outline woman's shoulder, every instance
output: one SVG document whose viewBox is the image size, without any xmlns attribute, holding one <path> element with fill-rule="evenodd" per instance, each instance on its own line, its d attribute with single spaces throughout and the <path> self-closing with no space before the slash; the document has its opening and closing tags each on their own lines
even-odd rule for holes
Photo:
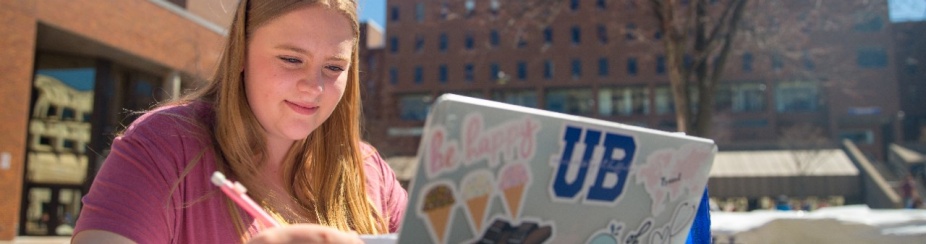
<svg viewBox="0 0 926 244">
<path fill-rule="evenodd" d="M 367 169 L 374 169 L 376 172 L 368 172 L 368 174 L 374 173 L 378 175 L 383 175 L 391 173 L 392 170 L 389 164 L 384 160 L 375 147 L 366 142 L 361 141 L 359 147 L 360 145 L 360 151 L 364 164 Z"/>
<path fill-rule="evenodd" d="M 169 133 L 174 134 L 207 133 L 214 119 L 214 111 L 210 103 L 199 101 L 187 101 L 162 105 L 145 113 L 140 116 L 130 125 L 126 129 L 123 135 L 128 136 L 134 133 L 149 133 L 164 134 Z"/>
<path fill-rule="evenodd" d="M 375 147 L 364 141 L 360 141 L 359 144 L 360 153 L 365 164 L 375 164 L 373 165 L 385 163 L 381 156 Z"/>
</svg>

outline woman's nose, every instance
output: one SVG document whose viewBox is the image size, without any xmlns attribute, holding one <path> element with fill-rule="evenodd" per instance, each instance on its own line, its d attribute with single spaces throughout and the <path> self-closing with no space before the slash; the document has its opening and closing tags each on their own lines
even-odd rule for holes
<svg viewBox="0 0 926 244">
<path fill-rule="evenodd" d="M 303 91 L 311 93 L 320 93 L 324 91 L 324 79 L 320 76 L 321 72 L 315 71 L 314 72 L 310 71 L 305 76 L 301 78 L 297 84 L 297 88 L 299 91 Z"/>
</svg>

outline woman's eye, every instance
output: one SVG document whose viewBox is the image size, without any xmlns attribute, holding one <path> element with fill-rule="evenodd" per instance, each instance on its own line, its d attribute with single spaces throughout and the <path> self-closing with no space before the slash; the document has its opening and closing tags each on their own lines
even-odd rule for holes
<svg viewBox="0 0 926 244">
<path fill-rule="evenodd" d="M 301 64 L 302 62 L 302 61 L 296 58 L 286 57 L 279 57 L 279 59 L 287 63 L 296 64 Z"/>
<path fill-rule="evenodd" d="M 326 68 L 332 71 L 339 72 L 344 71 L 344 68 L 337 66 L 327 66 Z"/>
</svg>

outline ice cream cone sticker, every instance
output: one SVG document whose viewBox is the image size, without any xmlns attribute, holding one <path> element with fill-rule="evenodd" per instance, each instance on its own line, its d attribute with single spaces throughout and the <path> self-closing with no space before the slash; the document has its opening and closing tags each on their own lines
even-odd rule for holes
<svg viewBox="0 0 926 244">
<path fill-rule="evenodd" d="M 446 182 L 438 182 L 427 187 L 424 195 L 422 201 L 425 201 L 419 206 L 424 206 L 418 212 L 419 216 L 424 218 L 430 233 L 434 239 L 434 243 L 445 243 L 444 238 L 447 233 L 452 214 L 453 207 L 455 202 L 452 185 Z"/>
<path fill-rule="evenodd" d="M 490 197 L 493 190 L 494 189 L 493 176 L 491 172 L 487 170 L 478 170 L 468 173 L 462 180 L 460 185 L 461 189 L 462 198 L 465 202 L 466 208 L 471 225 L 475 233 L 478 233 L 482 231 L 481 227 L 485 218 Z"/>
<path fill-rule="evenodd" d="M 503 200 L 510 216 L 514 219 L 518 219 L 523 201 L 524 194 L 531 181 L 531 174 L 526 164 L 524 163 L 514 163 L 503 166 L 497 180 L 499 188 L 503 194 Z"/>
</svg>

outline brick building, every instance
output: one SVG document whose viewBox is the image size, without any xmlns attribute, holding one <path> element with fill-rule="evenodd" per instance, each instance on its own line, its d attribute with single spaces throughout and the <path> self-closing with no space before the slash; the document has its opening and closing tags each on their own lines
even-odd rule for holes
<svg viewBox="0 0 926 244">
<path fill-rule="evenodd" d="M 359 69 L 362 93 L 362 97 L 364 126 L 363 130 L 364 138 L 371 138 L 370 130 L 375 131 L 377 126 L 366 122 L 379 121 L 382 113 L 378 110 L 382 107 L 376 106 L 380 101 L 380 91 L 383 84 L 381 80 L 384 73 L 383 65 L 385 56 L 384 49 L 385 43 L 383 38 L 384 32 L 381 26 L 374 22 L 363 22 L 360 27 L 360 39 L 359 52 L 361 61 Z"/>
<path fill-rule="evenodd" d="M 917 142 L 922 145 L 926 145 L 926 99 L 926 53 L 926 45 L 923 41 L 926 37 L 926 21 L 919 21 L 915 22 L 907 22 L 893 24 L 896 51 L 897 55 L 893 58 L 896 64 L 898 81 L 901 88 L 900 98 L 901 102 L 901 108 L 904 113 L 904 130 L 903 137 L 905 141 Z"/>
<path fill-rule="evenodd" d="M 430 101 L 443 93 L 455 93 L 533 107 L 670 131 L 676 129 L 660 32 L 648 6 L 629 1 L 557 1 L 555 11 L 524 11 L 535 2 L 481 1 L 466 0 L 452 1 L 390 0 L 387 4 L 387 27 L 384 70 L 378 102 L 365 105 L 377 107 L 378 119 L 369 129 L 372 143 L 386 156 L 407 156 L 415 154 Z M 725 150 L 773 149 L 782 147 L 782 133 L 805 124 L 818 129 L 831 148 L 842 138 L 853 139 L 872 159 L 881 159 L 886 145 L 897 140 L 900 133 L 898 90 L 891 30 L 885 2 L 826 0 L 823 8 L 804 11 L 802 1 L 795 0 L 778 7 L 783 11 L 748 12 L 743 24 L 750 30 L 787 27 L 791 17 L 805 23 L 799 37 L 804 43 L 773 50 L 759 44 L 757 36 L 741 37 L 728 59 L 717 97 L 712 138 Z M 712 1 L 713 12 L 727 1 Z M 771 12 L 783 14 L 793 12 L 795 16 L 769 16 Z M 776 40 L 793 41 L 779 35 Z M 537 21 L 521 21 L 535 17 Z"/>
<path fill-rule="evenodd" d="M 223 9 L 233 9 L 238 0 L 131 0 L 102 2 L 85 0 L 51 1 L 0 1 L 0 44 L 3 48 L 0 65 L 4 87 L 0 92 L 3 119 L 0 125 L 0 180 L 0 240 L 10 240 L 17 235 L 67 235 L 80 209 L 80 199 L 105 155 L 114 134 L 135 117 L 130 111 L 143 111 L 156 102 L 176 97 L 184 88 L 194 86 L 197 80 L 210 77 L 221 51 L 227 26 L 232 15 Z"/>
</svg>

